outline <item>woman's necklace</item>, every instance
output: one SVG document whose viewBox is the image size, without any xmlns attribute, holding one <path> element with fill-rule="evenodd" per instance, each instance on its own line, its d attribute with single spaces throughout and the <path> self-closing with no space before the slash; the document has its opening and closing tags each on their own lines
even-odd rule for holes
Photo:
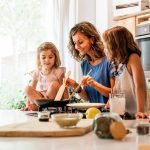
<svg viewBox="0 0 150 150">
<path fill-rule="evenodd" d="M 98 59 L 94 59 L 90 61 L 90 64 L 94 66 L 95 65 L 99 64 L 102 60 L 104 58 L 96 58 Z"/>
</svg>

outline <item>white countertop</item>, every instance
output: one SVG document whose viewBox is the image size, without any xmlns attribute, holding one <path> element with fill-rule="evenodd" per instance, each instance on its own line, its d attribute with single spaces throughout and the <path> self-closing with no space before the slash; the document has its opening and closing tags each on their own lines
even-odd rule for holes
<svg viewBox="0 0 150 150">
<path fill-rule="evenodd" d="M 136 150 L 136 134 L 134 129 L 133 132 L 127 135 L 125 139 L 122 141 L 118 141 L 111 139 L 101 139 L 97 137 L 93 131 L 89 133 L 82 136 L 72 137 L 53 137 L 39 138 L 31 137 L 33 138 L 23 137 L 0 137 L 0 150 L 40 150 L 44 149 L 57 150 Z M 24 112 L 16 111 L 8 110 L 0 110 L 0 126 L 8 124 L 10 124 L 18 122 L 24 122 L 30 120 L 36 119 L 38 118 L 26 115 L 24 114 L 28 112 Z"/>
</svg>

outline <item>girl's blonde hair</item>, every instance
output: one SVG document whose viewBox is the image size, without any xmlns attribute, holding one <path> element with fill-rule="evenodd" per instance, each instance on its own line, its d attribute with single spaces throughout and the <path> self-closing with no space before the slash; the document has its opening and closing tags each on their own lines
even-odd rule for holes
<svg viewBox="0 0 150 150">
<path fill-rule="evenodd" d="M 74 59 L 78 60 L 76 61 L 81 61 L 83 57 L 83 56 L 80 55 L 79 50 L 78 52 L 75 48 L 75 45 L 72 38 L 77 32 L 83 33 L 82 34 L 90 39 L 91 37 L 93 40 L 93 42 L 91 46 L 93 51 L 94 51 L 94 54 L 96 58 L 100 58 L 104 56 L 104 50 L 103 52 L 104 47 L 102 42 L 101 39 L 100 35 L 94 25 L 89 22 L 83 22 L 76 24 L 70 31 L 69 38 L 69 42 L 68 47 L 70 52 Z M 87 58 L 88 60 L 92 60 L 91 59 L 88 55 Z"/>
<path fill-rule="evenodd" d="M 139 55 L 139 57 L 141 56 L 141 52 L 139 48 L 134 40 L 132 33 L 126 28 L 122 26 L 118 26 L 111 28 L 107 30 L 103 33 L 103 38 L 105 43 L 106 41 L 107 48 L 111 58 L 110 58 L 112 62 L 113 62 L 117 65 L 121 63 L 126 64 L 127 64 L 129 57 L 132 53 L 135 53 Z"/>
<path fill-rule="evenodd" d="M 44 51 L 50 50 L 55 56 L 55 60 L 54 67 L 56 68 L 60 66 L 61 64 L 60 57 L 59 56 L 59 52 L 55 45 L 51 42 L 45 42 L 41 44 L 37 49 L 37 66 L 38 70 L 41 70 L 40 55 L 41 52 Z"/>
</svg>

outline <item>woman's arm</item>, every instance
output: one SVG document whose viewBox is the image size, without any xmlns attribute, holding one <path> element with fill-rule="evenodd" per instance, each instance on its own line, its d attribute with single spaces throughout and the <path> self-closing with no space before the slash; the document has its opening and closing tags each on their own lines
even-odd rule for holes
<svg viewBox="0 0 150 150">
<path fill-rule="evenodd" d="M 113 77 L 110 78 L 110 85 L 111 83 L 111 88 L 108 88 L 110 87 L 107 87 L 95 81 L 92 77 L 88 75 L 87 77 L 86 75 L 82 81 L 83 85 L 86 86 L 84 85 L 89 85 L 96 89 L 97 91 L 106 97 L 109 97 L 109 92 L 110 94 L 111 90 L 112 87 L 113 89 L 113 87 L 115 83 L 115 78 Z"/>
<path fill-rule="evenodd" d="M 70 78 L 68 78 L 66 84 L 68 86 L 73 87 L 71 88 L 76 89 L 79 84 L 74 80 Z M 86 92 L 84 88 L 81 89 L 83 90 L 79 91 L 81 92 L 77 94 L 83 99 L 86 100 L 88 100 L 88 98 Z"/>
</svg>

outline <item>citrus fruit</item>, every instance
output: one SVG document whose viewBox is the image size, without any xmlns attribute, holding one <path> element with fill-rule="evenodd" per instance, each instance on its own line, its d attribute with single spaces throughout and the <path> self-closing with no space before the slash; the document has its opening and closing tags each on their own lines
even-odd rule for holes
<svg viewBox="0 0 150 150">
<path fill-rule="evenodd" d="M 89 119 L 94 119 L 94 118 L 97 114 L 101 113 L 99 109 L 94 107 L 90 107 L 92 108 L 88 108 L 86 111 L 86 118 Z"/>
<path fill-rule="evenodd" d="M 126 135 L 126 130 L 122 122 L 115 121 L 117 122 L 113 122 L 110 126 L 110 131 L 114 139 L 118 140 L 122 140 Z"/>
</svg>

